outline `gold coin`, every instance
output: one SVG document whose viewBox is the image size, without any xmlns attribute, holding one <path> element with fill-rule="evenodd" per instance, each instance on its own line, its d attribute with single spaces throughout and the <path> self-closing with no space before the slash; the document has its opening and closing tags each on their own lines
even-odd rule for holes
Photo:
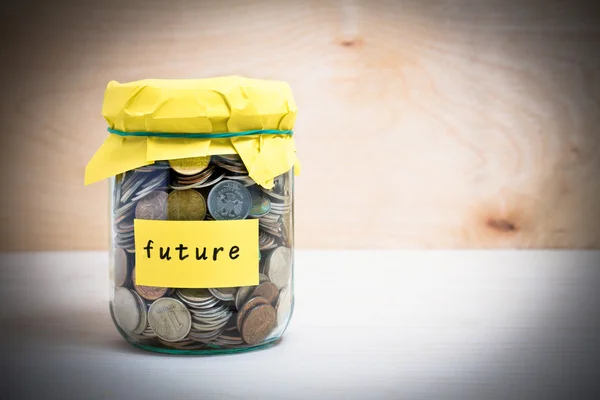
<svg viewBox="0 0 600 400">
<path fill-rule="evenodd" d="M 212 157 L 208 156 L 203 157 L 195 157 L 169 160 L 169 163 L 172 169 L 179 173 L 183 175 L 194 175 L 199 173 L 206 169 L 210 163 Z"/>
<path fill-rule="evenodd" d="M 193 189 L 187 189 L 189 190 L 174 191 L 169 194 L 167 201 L 168 219 L 171 220 L 203 220 L 206 215 L 206 203 L 202 195 Z"/>
</svg>

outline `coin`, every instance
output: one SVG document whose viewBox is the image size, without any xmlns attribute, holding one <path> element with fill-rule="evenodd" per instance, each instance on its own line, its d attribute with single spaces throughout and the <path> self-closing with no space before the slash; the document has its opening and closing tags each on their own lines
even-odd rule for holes
<svg viewBox="0 0 600 400">
<path fill-rule="evenodd" d="M 162 191 L 154 191 L 139 201 L 135 208 L 135 219 L 152 220 L 165 220 L 167 217 L 167 210 L 166 205 L 168 196 L 166 192 Z"/>
<path fill-rule="evenodd" d="M 132 280 L 133 286 L 136 292 L 142 297 L 147 300 L 153 301 L 164 296 L 167 292 L 168 288 L 164 287 L 144 286 L 136 284 L 136 278 L 135 267 L 132 271 Z"/>
<path fill-rule="evenodd" d="M 172 169 L 179 173 L 183 175 L 194 175 L 199 173 L 206 169 L 210 163 L 211 157 L 209 156 L 202 157 L 195 157 L 178 159 L 170 160 L 169 163 Z"/>
<path fill-rule="evenodd" d="M 116 248 L 114 254 L 114 281 L 115 285 L 120 287 L 123 286 L 127 283 L 128 273 L 128 261 L 127 254 L 124 250 L 120 248 Z"/>
<path fill-rule="evenodd" d="M 239 156 L 226 156 L 222 155 L 215 158 L 213 162 L 220 167 L 232 172 L 242 174 L 249 174 L 243 162 Z"/>
<path fill-rule="evenodd" d="M 265 250 L 272 249 L 277 246 L 276 240 L 274 236 L 261 230 L 259 233 L 259 249 L 261 250 Z"/>
<path fill-rule="evenodd" d="M 246 313 L 251 309 L 259 305 L 268 305 L 269 301 L 262 297 L 255 297 L 248 300 L 241 308 L 238 312 L 236 323 L 237 328 L 241 331 L 242 323 Z"/>
<path fill-rule="evenodd" d="M 219 299 L 225 301 L 229 301 L 234 300 L 234 296 L 237 290 L 237 288 L 233 287 L 235 288 L 210 288 L 209 290 L 213 296 L 214 296 Z"/>
<path fill-rule="evenodd" d="M 254 217 L 259 217 L 264 215 L 268 213 L 271 209 L 271 203 L 269 199 L 265 196 L 264 196 L 262 191 L 255 186 L 254 186 L 249 189 L 252 201 L 252 205 L 248 214 Z"/>
<path fill-rule="evenodd" d="M 251 297 L 263 297 L 267 299 L 271 305 L 276 305 L 279 295 L 279 291 L 277 287 L 274 283 L 270 282 L 266 282 L 261 284 L 252 292 Z"/>
<path fill-rule="evenodd" d="M 168 220 L 203 220 L 206 215 L 206 204 L 202 195 L 198 192 L 192 189 L 187 189 L 189 190 L 175 191 L 171 192 L 168 196 L 167 202 L 168 216 Z"/>
<path fill-rule="evenodd" d="M 169 342 L 175 342 L 184 338 L 189 332 L 191 328 L 191 316 L 184 304 L 177 300 L 172 298 L 161 298 L 152 303 L 148 311 L 149 324 L 158 337 Z"/>
<path fill-rule="evenodd" d="M 166 182 L 169 176 L 169 171 L 164 171 L 158 175 L 150 181 L 143 184 L 142 187 L 135 195 L 131 200 L 135 202 L 148 195 L 160 188 L 161 189 L 165 189 L 167 185 L 166 186 Z"/>
<path fill-rule="evenodd" d="M 193 302 L 188 300 L 183 296 L 178 294 L 178 297 L 189 307 L 192 312 L 196 312 L 197 310 L 201 310 L 212 309 L 213 307 L 218 306 L 220 301 L 217 299 L 213 297 L 211 297 L 211 299 L 200 302 Z"/>
<path fill-rule="evenodd" d="M 156 334 L 149 325 L 147 322 L 146 327 L 142 333 L 142 336 L 149 338 L 153 338 L 157 337 Z"/>
<path fill-rule="evenodd" d="M 198 288 L 199 289 L 187 288 L 180 288 L 176 290 L 177 294 L 185 300 L 192 302 L 202 302 L 208 300 L 210 300 L 214 298 L 208 289 L 204 289 Z"/>
<path fill-rule="evenodd" d="M 277 310 L 277 321 L 279 326 L 285 326 L 290 316 L 291 311 L 292 307 L 292 298 L 290 286 L 287 286 L 281 290 L 280 293 L 276 308 Z"/>
<path fill-rule="evenodd" d="M 220 318 L 208 321 L 201 321 L 193 319 L 192 326 L 195 332 L 213 332 L 222 328 L 228 323 L 229 316 L 225 317 L 220 317 Z"/>
<path fill-rule="evenodd" d="M 124 332 L 131 333 L 139 328 L 141 321 L 141 311 L 140 306 L 136 298 L 129 289 L 121 287 L 116 287 L 113 302 L 113 310 L 116 321 Z"/>
<path fill-rule="evenodd" d="M 259 305 L 250 310 L 244 320 L 240 331 L 245 342 L 250 345 L 255 345 L 263 341 L 275 327 L 276 323 L 276 310 L 269 304 L 265 304 L 263 305 Z"/>
<path fill-rule="evenodd" d="M 254 290 L 255 286 L 247 286 L 243 287 L 240 287 L 236 293 L 235 296 L 235 301 L 236 307 L 238 310 L 241 308 L 248 297 L 252 290 Z"/>
<path fill-rule="evenodd" d="M 292 262 L 291 257 L 291 250 L 286 247 L 277 247 L 272 251 L 267 260 L 265 266 L 265 273 L 274 284 L 280 289 L 281 289 L 289 284 L 291 277 Z"/>
<path fill-rule="evenodd" d="M 226 180 L 215 185 L 208 194 L 208 209 L 212 217 L 217 220 L 232 220 L 243 219 L 247 217 L 252 205 L 251 196 L 247 189 L 241 184 L 235 181 Z"/>
<path fill-rule="evenodd" d="M 121 203 L 126 203 L 129 199 L 129 198 L 133 196 L 134 192 L 146 181 L 147 177 L 146 175 L 142 174 L 135 174 L 135 172 L 131 179 L 129 180 L 135 182 L 122 194 L 121 199 Z M 123 187 L 122 190 L 126 190 Z"/>
<path fill-rule="evenodd" d="M 125 172 L 116 178 L 112 201 L 114 245 L 113 260 L 113 277 L 116 288 L 111 310 L 117 325 L 134 340 L 145 341 L 150 345 L 182 350 L 193 350 L 206 348 L 243 348 L 278 338 L 286 328 L 293 306 L 293 297 L 291 292 L 293 243 L 292 221 L 293 215 L 292 176 L 289 172 L 274 178 L 274 187 L 270 190 L 262 188 L 253 181 L 240 157 L 236 155 L 208 156 L 204 161 L 180 160 L 160 162 Z M 255 286 L 210 289 L 149 287 L 136 284 L 131 254 L 135 254 L 134 219 L 211 220 L 226 220 L 251 218 L 258 219 L 259 284 Z"/>
<path fill-rule="evenodd" d="M 142 334 L 146 328 L 148 320 L 147 319 L 147 314 L 146 305 L 144 301 L 136 292 L 132 291 L 132 294 L 136 299 L 140 312 L 140 322 L 138 326 L 134 331 L 133 329 L 133 333 L 138 334 Z"/>
<path fill-rule="evenodd" d="M 225 173 L 222 173 L 222 174 L 211 180 L 204 180 L 194 183 L 187 185 L 170 185 L 171 188 L 177 190 L 186 190 L 196 188 L 202 188 L 211 186 L 222 180 L 225 176 Z"/>
</svg>

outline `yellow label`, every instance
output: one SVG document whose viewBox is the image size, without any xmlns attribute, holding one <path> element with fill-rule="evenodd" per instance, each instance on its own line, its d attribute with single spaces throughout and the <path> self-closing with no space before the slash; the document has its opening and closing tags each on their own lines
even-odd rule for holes
<svg viewBox="0 0 600 400">
<path fill-rule="evenodd" d="M 137 285 L 176 288 L 211 288 L 259 285 L 259 268 L 258 219 L 223 221 L 171 221 L 134 219 L 135 238 L 136 280 Z"/>
</svg>

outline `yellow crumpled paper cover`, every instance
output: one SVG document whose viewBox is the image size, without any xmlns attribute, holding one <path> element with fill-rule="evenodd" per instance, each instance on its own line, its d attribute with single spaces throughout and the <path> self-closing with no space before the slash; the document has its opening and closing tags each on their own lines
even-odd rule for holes
<svg viewBox="0 0 600 400">
<path fill-rule="evenodd" d="M 174 80 L 144 80 L 127 83 L 110 82 L 105 92 L 102 113 L 110 128 L 126 132 L 154 132 L 175 134 L 241 132 L 255 130 L 293 130 L 297 109 L 288 84 L 284 82 L 254 79 L 232 76 L 206 79 Z M 110 134 L 88 163 L 85 173 L 85 186 L 129 170 L 154 163 L 155 161 L 220 154 L 239 154 L 249 172 L 249 176 L 261 186 L 268 188 L 273 187 L 273 178 L 295 167 L 295 172 L 299 170 L 294 141 L 292 135 L 258 135 L 227 138 L 170 138 L 122 136 L 115 134 Z"/>
</svg>

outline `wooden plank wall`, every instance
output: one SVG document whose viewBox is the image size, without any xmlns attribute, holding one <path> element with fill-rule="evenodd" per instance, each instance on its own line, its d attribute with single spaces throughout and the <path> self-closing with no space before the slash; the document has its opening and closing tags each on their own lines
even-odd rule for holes
<svg viewBox="0 0 600 400">
<path fill-rule="evenodd" d="M 107 134 L 100 112 L 104 87 L 109 80 L 127 81 L 150 77 L 187 78 L 235 74 L 290 81 L 300 110 L 296 131 L 303 172 L 296 182 L 296 239 L 299 248 L 499 248 L 508 247 L 587 248 L 600 246 L 599 114 L 600 102 L 600 67 L 598 52 L 600 21 L 596 12 L 583 3 L 551 1 L 436 0 L 366 1 L 144 1 L 79 1 L 52 7 L 46 3 L 13 5 L 3 30 L 5 56 L 2 104 L 2 150 L 4 190 L 1 209 L 2 249 L 105 249 L 107 245 L 107 186 L 102 183 L 83 188 L 84 166 Z"/>
</svg>

